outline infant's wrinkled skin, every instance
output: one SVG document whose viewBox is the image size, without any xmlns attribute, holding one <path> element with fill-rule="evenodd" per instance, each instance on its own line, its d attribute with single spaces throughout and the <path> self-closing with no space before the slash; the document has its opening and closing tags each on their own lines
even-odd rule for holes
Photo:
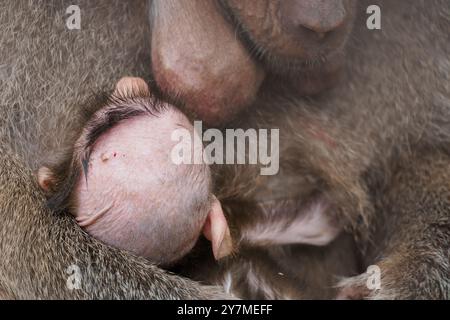
<svg viewBox="0 0 450 320">
<path fill-rule="evenodd" d="M 146 115 L 126 120 L 112 128 L 98 139 L 89 158 L 87 176 L 81 176 L 74 191 L 75 216 L 77 221 L 88 233 L 109 245 L 130 251 L 158 263 L 166 263 L 179 258 L 188 252 L 194 245 L 200 234 L 208 212 L 206 208 L 200 212 L 193 212 L 195 202 L 189 199 L 194 198 L 207 204 L 210 184 L 210 171 L 206 165 L 174 165 L 170 157 L 170 151 L 176 142 L 171 141 L 171 132 L 182 126 L 193 132 L 193 128 L 186 117 L 176 109 L 170 108 L 157 116 Z M 181 214 L 185 211 L 193 214 Z"/>
</svg>

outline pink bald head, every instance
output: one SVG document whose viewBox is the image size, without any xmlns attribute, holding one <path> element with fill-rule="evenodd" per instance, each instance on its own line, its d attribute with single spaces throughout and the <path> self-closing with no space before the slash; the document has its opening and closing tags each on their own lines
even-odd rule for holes
<svg viewBox="0 0 450 320">
<path fill-rule="evenodd" d="M 172 141 L 172 133 L 181 128 L 189 131 L 192 137 L 197 134 L 187 117 L 173 106 L 152 99 L 146 83 L 141 78 L 123 78 L 118 83 L 112 99 L 90 117 L 75 145 L 70 169 L 51 169 L 44 167 L 38 171 L 38 182 L 51 198 L 70 203 L 69 211 L 76 217 L 76 221 L 91 235 L 109 245 L 132 252 L 158 264 L 167 265 L 182 257 L 192 249 L 202 231 L 211 242 L 214 256 L 218 259 L 231 253 L 230 233 L 219 202 L 211 193 L 211 173 L 207 164 L 177 164 L 171 157 L 172 149 L 179 141 Z M 194 150 L 194 145 L 189 145 L 193 154 L 202 150 Z"/>
<path fill-rule="evenodd" d="M 174 144 L 171 140 L 171 132 L 181 125 L 193 131 L 192 127 L 186 117 L 176 110 L 172 108 L 164 111 L 159 116 L 143 115 L 129 119 L 110 129 L 96 141 L 89 158 L 89 165 L 86 176 L 80 176 L 74 191 L 75 216 L 80 225 L 90 234 L 109 245 L 128 250 L 159 263 L 166 263 L 180 258 L 192 248 L 200 234 L 210 207 L 210 173 L 207 165 L 174 165 L 170 157 L 170 151 Z"/>
</svg>

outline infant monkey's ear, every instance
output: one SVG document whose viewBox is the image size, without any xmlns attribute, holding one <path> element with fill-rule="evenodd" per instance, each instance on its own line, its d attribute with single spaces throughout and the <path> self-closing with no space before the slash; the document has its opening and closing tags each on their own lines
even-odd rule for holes
<svg viewBox="0 0 450 320">
<path fill-rule="evenodd" d="M 136 77 L 124 77 L 120 79 L 116 85 L 114 93 L 115 94 L 123 96 L 129 96 L 138 93 L 143 93 L 148 95 L 150 93 L 149 88 L 147 84 L 142 78 Z"/>
<path fill-rule="evenodd" d="M 56 182 L 54 172 L 53 174 L 52 170 L 47 167 L 43 167 L 39 168 L 36 174 L 38 183 L 40 187 L 44 192 L 47 196 L 50 194 Z"/>
<path fill-rule="evenodd" d="M 203 229 L 204 236 L 211 241 L 213 253 L 216 260 L 221 259 L 231 254 L 233 249 L 231 236 L 228 224 L 224 215 L 220 202 L 215 198 L 211 209 L 209 213 Z"/>
</svg>

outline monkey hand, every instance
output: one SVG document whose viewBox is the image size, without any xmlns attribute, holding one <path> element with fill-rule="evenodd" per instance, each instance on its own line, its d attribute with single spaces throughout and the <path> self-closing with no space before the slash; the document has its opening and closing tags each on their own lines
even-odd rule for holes
<svg viewBox="0 0 450 320">
<path fill-rule="evenodd" d="M 377 300 L 383 300 L 402 299 L 402 290 L 395 289 L 406 286 L 405 285 L 402 280 L 403 277 L 396 271 L 401 269 L 393 264 L 394 259 L 386 259 L 375 265 L 372 265 L 367 268 L 366 272 L 357 276 L 344 279 L 338 284 L 339 291 L 337 297 L 338 300 L 360 300 L 364 299 Z"/>
<path fill-rule="evenodd" d="M 375 289 L 375 292 L 369 288 L 367 284 L 371 282 L 369 278 L 371 276 L 367 272 L 357 276 L 344 279 L 339 282 L 338 287 L 338 293 L 336 299 L 339 300 L 353 300 L 370 299 L 376 291 L 380 291 Z"/>
<path fill-rule="evenodd" d="M 439 270 L 440 268 L 445 269 L 445 266 L 440 266 L 436 264 L 437 270 L 430 269 L 429 261 L 437 257 L 432 253 L 418 254 L 411 250 L 402 250 L 384 259 L 375 265 L 369 266 L 366 272 L 360 275 L 342 280 L 338 285 L 339 289 L 337 299 L 347 299 L 356 300 L 360 299 L 381 300 L 428 299 L 450 299 L 450 283 L 441 275 L 445 274 L 445 270 Z M 434 274 L 435 278 L 428 276 L 430 274 Z"/>
</svg>

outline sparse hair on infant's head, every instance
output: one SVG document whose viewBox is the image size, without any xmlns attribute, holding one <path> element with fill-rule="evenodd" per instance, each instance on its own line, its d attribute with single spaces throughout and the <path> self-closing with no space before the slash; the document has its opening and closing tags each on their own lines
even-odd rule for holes
<svg viewBox="0 0 450 320">
<path fill-rule="evenodd" d="M 140 78 L 124 78 L 117 84 L 115 93 L 99 108 L 89 116 L 75 144 L 69 160 L 51 169 L 43 166 L 38 173 L 39 184 L 49 195 L 49 205 L 55 209 L 65 208 L 75 217 L 80 226 L 93 236 L 106 244 L 132 252 L 160 265 L 168 265 L 180 259 L 192 249 L 202 231 L 211 239 L 215 256 L 219 257 L 229 250 L 229 231 L 217 200 L 213 197 L 210 167 L 205 164 L 174 164 L 171 158 L 171 151 L 176 142 L 171 140 L 171 133 L 178 128 L 185 128 L 193 134 L 197 134 L 188 118 L 174 106 L 157 101 L 151 97 L 147 85 Z M 224 238 L 228 244 L 223 246 Z"/>
</svg>

